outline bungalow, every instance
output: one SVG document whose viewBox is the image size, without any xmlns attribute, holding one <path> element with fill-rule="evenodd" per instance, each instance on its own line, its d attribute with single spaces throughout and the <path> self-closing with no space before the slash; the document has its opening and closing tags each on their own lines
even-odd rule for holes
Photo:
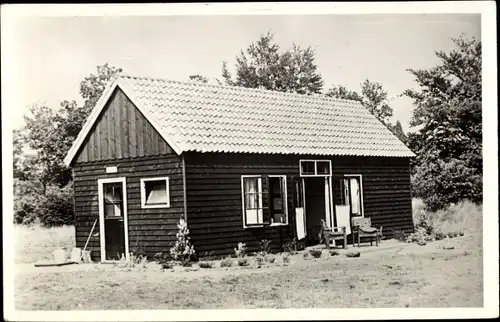
<svg viewBox="0 0 500 322">
<path fill-rule="evenodd" d="M 308 244 L 317 243 L 322 218 L 331 226 L 346 226 L 349 234 L 352 217 L 369 216 L 375 226 L 383 225 L 386 237 L 396 230 L 409 231 L 413 230 L 410 185 L 410 158 L 415 155 L 391 132 L 358 102 L 335 99 L 321 95 L 303 95 L 263 90 L 119 75 L 107 88 L 91 113 L 65 159 L 65 165 L 73 167 L 74 185 L 76 246 L 83 248 L 94 225 L 94 232 L 87 247 L 92 253 L 93 260 L 113 260 L 140 247 L 151 257 L 158 252 L 167 252 L 176 241 L 177 223 L 181 216 L 186 219 L 196 253 L 201 256 L 208 253 L 223 255 L 231 253 L 238 242 L 246 242 L 249 251 L 258 251 L 261 239 L 270 239 L 272 251 L 279 251 L 286 241 L 294 238 Z"/>
</svg>

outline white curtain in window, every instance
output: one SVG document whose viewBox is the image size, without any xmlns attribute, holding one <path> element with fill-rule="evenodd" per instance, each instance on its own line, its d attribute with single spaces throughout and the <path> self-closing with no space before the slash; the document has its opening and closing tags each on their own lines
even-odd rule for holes
<svg viewBox="0 0 500 322">
<path fill-rule="evenodd" d="M 245 178 L 244 181 L 245 206 L 246 220 L 246 224 L 257 224 L 262 223 L 263 217 L 262 219 L 263 214 L 260 203 L 260 193 L 261 189 L 259 181 L 259 178 Z"/>
<path fill-rule="evenodd" d="M 350 188 L 352 206 L 351 204 L 352 213 L 355 214 L 359 215 L 361 214 L 360 209 L 360 191 L 359 182 L 357 178 L 351 178 L 350 180 L 351 190 Z"/>
<path fill-rule="evenodd" d="M 166 182 L 167 181 L 163 180 L 159 182 L 154 182 L 146 183 L 146 192 L 148 193 L 146 197 L 146 203 L 149 204 L 162 203 L 166 203 L 167 201 L 167 197 Z"/>
</svg>

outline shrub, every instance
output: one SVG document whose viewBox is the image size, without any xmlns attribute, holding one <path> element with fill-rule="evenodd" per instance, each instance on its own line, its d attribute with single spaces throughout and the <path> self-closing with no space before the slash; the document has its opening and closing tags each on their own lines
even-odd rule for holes
<svg viewBox="0 0 500 322">
<path fill-rule="evenodd" d="M 255 260 L 257 267 L 260 267 L 261 266 L 264 259 L 262 256 L 258 255 L 256 255 L 254 260 Z"/>
<path fill-rule="evenodd" d="M 14 180 L 14 222 L 22 224 L 32 224 L 37 222 L 46 227 L 53 227 L 57 226 L 70 225 L 74 224 L 73 193 L 73 183 L 71 182 L 67 185 L 61 188 L 57 186 L 53 185 L 47 187 L 44 194 L 41 188 L 31 182 L 18 180 Z"/>
<path fill-rule="evenodd" d="M 271 241 L 266 239 L 262 239 L 264 240 L 261 240 L 259 246 L 260 244 L 260 252 L 259 252 L 263 257 L 271 252 Z"/>
<path fill-rule="evenodd" d="M 406 241 L 407 237 L 407 234 L 402 230 L 393 230 L 393 235 L 395 239 L 401 242 L 402 242 Z"/>
<path fill-rule="evenodd" d="M 287 253 L 283 254 L 283 258 L 282 256 L 283 262 L 284 264 L 288 264 L 290 262 L 289 253 Z"/>
<path fill-rule="evenodd" d="M 338 256 L 340 253 L 336 250 L 331 250 L 330 253 L 331 256 Z"/>
<path fill-rule="evenodd" d="M 445 238 L 446 236 L 446 235 L 440 228 L 436 228 L 438 229 L 435 229 L 434 234 L 435 240 L 441 240 Z"/>
<path fill-rule="evenodd" d="M 200 268 L 208 269 L 213 267 L 213 263 L 211 262 L 200 262 L 199 264 Z"/>
<path fill-rule="evenodd" d="M 288 240 L 283 246 L 283 250 L 286 252 L 291 255 L 295 255 L 297 252 L 297 241 L 295 238 L 291 240 Z"/>
<path fill-rule="evenodd" d="M 172 269 L 173 267 L 173 263 L 171 262 L 163 262 L 161 265 L 162 269 Z"/>
<path fill-rule="evenodd" d="M 153 260 L 159 264 L 167 263 L 171 261 L 173 259 L 170 253 L 166 253 L 158 252 L 153 256 Z"/>
<path fill-rule="evenodd" d="M 231 267 L 233 264 L 233 260 L 229 257 L 221 261 L 220 266 L 221 267 Z"/>
<path fill-rule="evenodd" d="M 306 259 L 308 259 L 309 258 L 309 254 L 306 252 L 303 253 L 303 258 Z"/>
<path fill-rule="evenodd" d="M 236 248 L 234 248 L 234 252 L 237 258 L 243 258 L 245 256 L 246 252 L 246 245 L 247 244 L 239 242 L 241 243 L 238 243 L 238 247 Z"/>
<path fill-rule="evenodd" d="M 180 262 L 182 267 L 192 267 L 193 265 L 194 264 L 190 261 L 182 261 Z"/>
<path fill-rule="evenodd" d="M 317 258 L 321 257 L 322 253 L 322 251 L 317 249 L 312 249 L 308 252 L 310 253 L 312 257 Z"/>
<path fill-rule="evenodd" d="M 241 258 L 243 257 L 239 258 L 238 258 L 237 262 L 239 266 L 248 266 L 248 262 L 246 258 Z"/>
<path fill-rule="evenodd" d="M 182 217 L 177 225 L 178 228 L 177 240 L 174 246 L 169 250 L 173 258 L 182 262 L 189 262 L 192 258 L 195 253 L 194 247 L 192 246 L 190 241 L 189 232 L 186 221 Z"/>
<path fill-rule="evenodd" d="M 264 261 L 268 262 L 269 263 L 274 263 L 275 261 L 275 256 L 269 254 L 264 257 Z"/>
</svg>

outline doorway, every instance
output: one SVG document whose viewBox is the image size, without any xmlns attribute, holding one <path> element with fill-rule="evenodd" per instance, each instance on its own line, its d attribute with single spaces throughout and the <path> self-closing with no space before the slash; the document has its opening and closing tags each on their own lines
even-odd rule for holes
<svg viewBox="0 0 500 322">
<path fill-rule="evenodd" d="M 332 213 L 331 208 L 330 177 L 308 177 L 304 179 L 305 189 L 305 210 L 307 238 L 307 245 L 313 245 L 318 244 L 320 240 L 319 236 L 322 226 L 322 219 L 326 221 L 331 226 L 331 215 Z"/>
<path fill-rule="evenodd" d="M 115 178 L 111 179 L 98 179 L 99 205 L 100 231 L 101 257 L 101 261 L 128 259 L 128 228 L 127 207 L 126 182 L 125 178 Z"/>
</svg>

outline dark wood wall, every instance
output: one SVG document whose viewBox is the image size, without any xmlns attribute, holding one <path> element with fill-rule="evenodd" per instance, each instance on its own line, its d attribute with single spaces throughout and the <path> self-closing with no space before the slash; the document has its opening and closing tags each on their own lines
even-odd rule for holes
<svg viewBox="0 0 500 322">
<path fill-rule="evenodd" d="M 177 230 L 177 223 L 180 217 L 184 215 L 184 201 L 182 167 L 181 157 L 176 154 L 121 90 L 117 89 L 114 93 L 83 145 L 73 165 L 75 198 L 75 213 L 76 247 L 83 248 L 95 219 L 99 219 L 98 188 L 98 179 L 107 178 L 125 177 L 127 185 L 127 198 L 129 237 L 129 250 L 134 251 L 140 244 L 150 257 L 157 252 L 168 252 L 175 241 Z M 170 208 L 141 209 L 140 178 L 168 176 L 170 180 Z M 100 240 L 98 235 L 90 239 L 89 247 L 94 260 L 100 260 Z M 105 167 L 117 165 L 118 173 L 106 174 Z M 99 222 L 97 222 L 95 232 L 99 232 Z"/>
<path fill-rule="evenodd" d="M 123 92 L 118 87 L 111 96 L 103 111 L 94 125 L 77 155 L 76 162 L 89 162 L 101 160 L 117 159 L 155 155 L 160 155 L 172 153 L 172 150 L 159 134 Z"/>
<path fill-rule="evenodd" d="M 324 157 L 311 156 L 249 155 L 187 153 L 186 157 L 186 173 L 188 224 L 194 245 L 199 255 L 212 251 L 216 254 L 231 254 L 239 242 L 245 242 L 250 251 L 258 251 L 260 239 L 271 239 L 274 250 L 279 250 L 286 240 L 295 235 L 294 208 L 292 202 L 292 177 L 299 177 L 299 159 L 329 159 Z M 350 157 L 335 157 L 331 158 L 334 175 L 353 174 L 363 174 L 364 215 L 370 217 L 375 225 L 384 225 L 384 235 L 390 237 L 394 228 L 409 231 L 413 229 L 411 207 L 409 158 L 372 158 Z M 266 174 L 287 175 L 289 225 L 285 227 L 251 228 L 243 229 L 241 190 L 241 175 Z"/>
</svg>

